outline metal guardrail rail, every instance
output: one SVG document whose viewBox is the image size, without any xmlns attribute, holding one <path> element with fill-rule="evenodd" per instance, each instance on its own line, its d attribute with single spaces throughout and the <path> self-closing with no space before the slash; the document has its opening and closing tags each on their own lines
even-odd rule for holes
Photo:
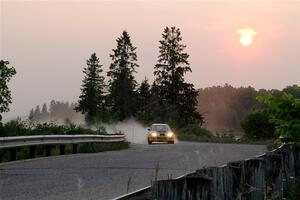
<svg viewBox="0 0 300 200">
<path fill-rule="evenodd" d="M 26 136 L 4 137 L 0 137 L 0 149 L 9 148 L 16 148 L 30 146 L 45 145 L 66 144 L 71 144 L 88 143 L 92 142 L 93 143 L 97 143 L 118 142 L 125 141 L 125 135 L 38 135 L 34 136 Z"/>
</svg>

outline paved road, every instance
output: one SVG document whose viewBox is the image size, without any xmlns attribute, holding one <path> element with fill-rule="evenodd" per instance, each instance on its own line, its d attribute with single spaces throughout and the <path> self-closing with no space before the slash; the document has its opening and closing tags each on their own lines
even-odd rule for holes
<svg viewBox="0 0 300 200">
<path fill-rule="evenodd" d="M 29 199 L 38 200 L 104 200 L 113 198 L 122 194 L 126 193 L 128 184 L 130 191 L 149 185 L 154 176 L 157 163 L 159 163 L 158 172 L 159 179 L 166 178 L 169 176 L 176 177 L 204 166 L 212 166 L 224 164 L 228 161 L 238 160 L 248 158 L 262 153 L 266 150 L 264 146 L 254 145 L 243 145 L 179 142 L 178 144 L 172 145 L 160 144 L 150 145 L 133 145 L 129 150 L 105 152 L 94 154 L 82 154 L 61 156 L 31 160 L 0 165 L 0 200 L 25 200 Z"/>
</svg>

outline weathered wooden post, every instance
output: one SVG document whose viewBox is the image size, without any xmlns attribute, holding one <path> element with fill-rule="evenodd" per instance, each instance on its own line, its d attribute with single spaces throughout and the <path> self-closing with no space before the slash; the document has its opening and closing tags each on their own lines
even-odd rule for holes
<svg viewBox="0 0 300 200">
<path fill-rule="evenodd" d="M 77 152 L 77 147 L 78 145 L 77 144 L 73 144 L 72 147 L 72 154 L 76 154 Z"/>
<path fill-rule="evenodd" d="M 10 161 L 15 161 L 17 157 L 17 149 L 15 148 L 11 148 L 10 151 Z"/>
<path fill-rule="evenodd" d="M 35 158 L 35 154 L 36 146 L 29 146 L 29 158 Z"/>
<path fill-rule="evenodd" d="M 65 153 L 65 149 L 66 145 L 62 144 L 60 146 L 60 155 L 64 155 Z"/>
<path fill-rule="evenodd" d="M 51 145 L 45 145 L 45 154 L 46 158 L 47 156 L 51 156 Z"/>
</svg>

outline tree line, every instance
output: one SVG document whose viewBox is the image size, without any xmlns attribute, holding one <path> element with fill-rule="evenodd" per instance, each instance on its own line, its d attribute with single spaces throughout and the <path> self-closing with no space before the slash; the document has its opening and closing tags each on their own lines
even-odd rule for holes
<svg viewBox="0 0 300 200">
<path fill-rule="evenodd" d="M 205 118 L 205 127 L 212 131 L 224 132 L 237 131 L 243 131 L 240 123 L 246 116 L 254 110 L 259 109 L 265 108 L 268 106 L 256 100 L 257 96 L 262 96 L 270 94 L 276 97 L 280 97 L 285 93 L 290 93 L 296 98 L 300 98 L 299 86 L 295 85 L 288 86 L 281 90 L 273 89 L 270 90 L 262 89 L 257 90 L 252 87 L 234 87 L 228 84 L 223 85 L 225 86 L 215 86 L 197 90 L 199 91 L 198 100 L 198 105 L 197 107 L 198 111 L 202 113 Z M 260 116 L 256 116 L 257 119 L 262 117 Z"/>
<path fill-rule="evenodd" d="M 59 101 L 52 100 L 49 105 L 49 109 L 46 103 L 42 104 L 42 108 L 38 105 L 30 110 L 28 118 L 31 122 L 38 122 L 36 123 L 43 122 L 48 122 L 52 121 L 57 122 L 62 122 L 69 123 L 72 121 L 76 121 L 76 120 L 81 118 L 81 115 L 74 110 L 76 106 L 76 104 L 67 102 Z"/>
<path fill-rule="evenodd" d="M 196 110 L 197 102 L 197 93 L 193 84 L 185 82 L 184 75 L 192 71 L 188 61 L 189 55 L 184 51 L 186 47 L 182 42 L 182 38 L 180 29 L 173 27 L 166 27 L 162 34 L 162 39 L 160 40 L 159 53 L 157 63 L 154 67 L 154 82 L 150 84 L 147 78 L 139 85 L 135 79 L 135 75 L 139 66 L 137 62 L 137 58 L 136 47 L 132 44 L 130 35 L 127 31 L 123 31 L 120 37 L 116 39 L 117 45 L 110 55 L 111 63 L 107 74 L 108 80 L 106 83 L 104 74 L 100 60 L 94 52 L 86 62 L 87 66 L 83 68 L 84 77 L 81 88 L 81 93 L 75 110 L 85 115 L 85 120 L 88 125 L 94 124 L 96 121 L 117 120 L 123 120 L 130 117 L 136 117 L 144 122 L 157 121 L 174 123 L 178 126 L 182 126 L 192 123 L 203 124 L 203 116 Z"/>
<path fill-rule="evenodd" d="M 197 107 L 198 111 L 205 117 L 204 126 L 213 132 L 232 132 L 243 131 L 247 133 L 251 130 L 256 131 L 251 124 L 247 129 L 248 124 L 244 123 L 252 119 L 264 124 L 265 130 L 257 130 L 257 133 L 250 133 L 250 135 L 255 135 L 255 137 L 272 137 L 273 135 L 274 126 L 270 125 L 264 114 L 255 112 L 255 110 L 265 108 L 268 106 L 256 100 L 257 96 L 261 96 L 271 94 L 276 97 L 279 97 L 286 93 L 292 94 L 294 98 L 300 99 L 300 92 L 296 89 L 300 86 L 294 85 L 288 86 L 281 90 L 274 89 L 270 90 L 262 89 L 257 90 L 252 87 L 234 87 L 228 84 L 221 86 L 216 86 L 198 89 L 198 94 L 197 98 L 198 102 Z M 76 103 L 62 102 L 52 100 L 48 107 L 46 104 L 42 105 L 42 109 L 38 106 L 31 110 L 29 114 L 29 119 L 37 122 L 50 121 L 63 121 L 67 122 L 68 120 L 75 121 L 83 117 L 73 109 L 78 105 Z M 155 110 L 149 109 L 153 106 L 149 104 L 156 104 L 156 101 L 151 100 L 150 99 L 159 98 L 151 96 L 150 90 L 154 88 L 149 85 L 148 80 L 144 80 L 140 85 L 137 92 L 140 96 L 137 96 L 138 108 L 142 108 L 136 114 L 136 118 L 140 119 L 147 122 L 151 122 L 159 119 L 150 118 L 161 111 L 159 109 Z M 260 125 L 256 125 L 257 128 Z"/>
</svg>

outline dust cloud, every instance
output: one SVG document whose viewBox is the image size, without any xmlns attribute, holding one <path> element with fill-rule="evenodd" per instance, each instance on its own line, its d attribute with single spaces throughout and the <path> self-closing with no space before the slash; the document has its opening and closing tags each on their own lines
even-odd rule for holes
<svg viewBox="0 0 300 200">
<path fill-rule="evenodd" d="M 146 144 L 147 142 L 147 136 L 148 130 L 147 132 L 147 127 L 145 127 L 140 123 L 138 122 L 133 118 L 112 124 L 103 124 L 103 125 L 106 129 L 107 133 L 112 134 L 121 132 L 121 133 L 125 134 L 127 141 L 138 144 Z"/>
</svg>

